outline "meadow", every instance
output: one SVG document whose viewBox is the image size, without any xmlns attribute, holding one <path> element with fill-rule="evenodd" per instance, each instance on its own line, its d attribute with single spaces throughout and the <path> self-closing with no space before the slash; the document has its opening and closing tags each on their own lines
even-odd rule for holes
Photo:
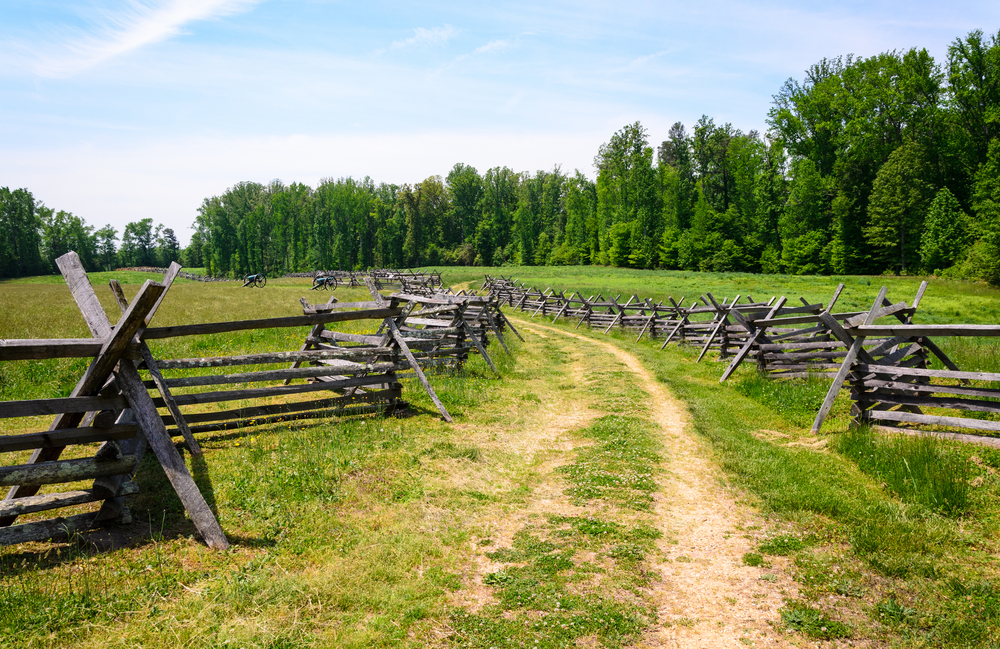
<svg viewBox="0 0 1000 649">
<path fill-rule="evenodd" d="M 116 536 L 0 549 L 0 636 L 8 647 L 88 646 L 303 647 L 349 646 L 629 646 L 644 643 L 655 624 L 656 566 L 676 539 L 664 537 L 655 524 L 666 455 L 640 388 L 613 360 L 587 351 L 570 337 L 525 333 L 510 356 L 494 353 L 503 377 L 494 380 L 477 357 L 462 372 L 432 376 L 435 388 L 457 423 L 443 424 L 418 386 L 406 381 L 409 416 L 320 420 L 198 435 L 206 455 L 190 462 L 235 548 L 222 554 L 201 546 L 159 467 L 147 456 L 137 477 L 143 489 L 130 503 L 136 523 Z M 784 574 L 794 581 L 771 628 L 746 630 L 740 641 L 748 647 L 780 642 L 828 646 L 1000 647 L 1000 584 L 996 566 L 1000 452 L 931 439 L 896 438 L 848 427 L 847 401 L 839 400 L 820 437 L 807 430 L 828 386 L 823 379 L 779 383 L 764 379 L 745 366 L 726 384 L 717 383 L 725 363 L 694 361 L 697 351 L 582 330 L 574 332 L 608 342 L 633 355 L 685 405 L 693 436 L 722 470 L 727 490 L 760 514 L 760 522 L 731 529 L 752 546 L 742 560 L 763 591 L 779 589 Z M 674 298 L 710 291 L 718 297 L 785 295 L 826 302 L 839 280 L 847 285 L 841 308 L 867 308 L 883 282 L 893 300 L 911 300 L 920 278 L 841 278 L 650 272 L 594 268 L 445 269 L 446 284 L 478 289 L 483 272 L 501 272 L 544 289 Z M 177 281 L 156 318 L 157 325 L 296 314 L 300 295 L 318 301 L 307 280 L 270 280 L 266 289 Z M 87 332 L 65 286 L 48 278 L 0 283 L 0 337 L 83 337 Z M 1000 292 L 981 285 L 933 280 L 916 321 L 996 323 Z M 0 364 L 0 400 L 66 395 L 84 367 L 81 361 Z M 297 348 L 306 329 L 250 332 L 204 340 L 151 341 L 157 357 Z M 998 356 L 989 342 L 956 340 L 946 349 L 963 369 L 989 370 Z M 118 318 L 102 273 L 91 278 L 110 318 Z M 568 503 L 560 510 L 538 509 L 538 494 L 557 494 Z M 131 297 L 145 275 L 129 276 L 125 292 Z M 340 299 L 363 299 L 363 291 L 338 289 Z M 676 626 L 698 628 L 700 621 L 679 619 Z M 550 325 L 569 334 L 575 322 Z M 515 325 L 530 326 L 525 316 L 513 315 Z"/>
</svg>

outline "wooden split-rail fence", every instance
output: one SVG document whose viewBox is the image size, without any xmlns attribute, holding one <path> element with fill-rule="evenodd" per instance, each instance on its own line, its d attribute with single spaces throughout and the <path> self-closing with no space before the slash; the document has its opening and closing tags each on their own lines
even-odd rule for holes
<svg viewBox="0 0 1000 649">
<path fill-rule="evenodd" d="M 717 350 L 722 358 L 732 355 L 744 342 L 748 332 L 735 319 L 740 312 L 752 312 L 770 308 L 773 302 L 758 302 L 749 296 L 719 301 L 707 294 L 688 304 L 669 298 L 664 302 L 633 295 L 625 299 L 620 295 L 614 296 L 593 295 L 586 297 L 577 292 L 567 296 L 564 291 L 557 293 L 550 288 L 542 291 L 503 277 L 495 278 L 488 276 L 481 290 L 485 290 L 501 304 L 534 316 L 575 319 L 577 328 L 585 324 L 592 329 L 599 329 L 607 333 L 614 329 L 638 331 L 638 339 L 646 335 L 653 339 L 664 338 L 663 346 L 672 341 L 679 344 L 700 346 L 703 350 L 699 360 L 710 350 Z"/>
<path fill-rule="evenodd" d="M 883 286 L 870 311 L 842 324 L 826 317 L 832 332 L 847 350 L 813 425 L 813 431 L 818 432 L 831 409 L 836 396 L 845 385 L 850 391 L 853 420 L 855 425 L 874 424 L 885 429 L 911 434 L 930 431 L 934 435 L 1000 447 L 1000 423 L 996 417 L 1000 412 L 1000 373 L 962 371 L 932 339 L 955 336 L 966 337 L 1000 337 L 1000 325 L 939 324 L 929 325 L 912 323 L 912 307 L 905 307 L 905 303 L 892 304 Z M 929 361 L 932 356 L 937 357 L 945 369 L 931 369 Z M 898 322 L 878 325 L 876 319 L 892 316 Z M 920 286 L 914 305 L 918 304 L 927 282 Z M 974 434 L 957 433 L 947 429 L 966 429 Z M 918 430 L 912 426 L 931 427 Z M 871 341 L 878 343 L 873 350 Z"/>
<path fill-rule="evenodd" d="M 606 333 L 614 329 L 636 331 L 653 339 L 665 334 L 661 349 L 671 342 L 701 346 L 700 361 L 711 348 L 729 362 L 720 380 L 725 382 L 746 359 L 754 361 L 759 371 L 773 378 L 801 378 L 822 374 L 833 380 L 814 422 L 813 431 L 818 433 L 838 394 L 845 388 L 849 391 L 854 425 L 870 425 L 907 434 L 929 434 L 1000 447 L 1000 374 L 962 371 L 933 340 L 945 336 L 1000 336 L 1000 325 L 919 325 L 912 322 L 928 284 L 923 281 L 912 301 L 892 302 L 884 286 L 872 306 L 866 311 L 838 312 L 834 309 L 845 285 L 839 285 L 828 303 L 810 303 L 800 297 L 801 305 L 789 304 L 785 296 L 761 302 L 747 296 L 719 301 L 709 292 L 685 306 L 684 299 L 653 302 L 650 298 L 589 296 L 535 289 L 510 278 L 487 276 L 483 286 L 498 302 L 535 317 L 570 318 Z M 945 369 L 931 369 L 933 358 Z M 963 429 L 971 433 L 955 433 L 952 428 Z"/>
<path fill-rule="evenodd" d="M 387 269 L 374 269 L 367 272 L 378 290 L 393 290 L 409 294 L 433 295 L 441 290 L 443 285 L 439 272 L 421 273 L 409 271 L 402 271 Z"/>
<path fill-rule="evenodd" d="M 146 449 L 152 450 L 205 543 L 214 548 L 229 547 L 223 531 L 171 438 L 181 436 L 192 455 L 202 454 L 194 433 L 247 427 L 281 420 L 392 411 L 405 407 L 400 376 L 416 376 L 446 421 L 452 420 L 421 368 L 449 355 L 445 348 L 451 344 L 453 357 L 461 357 L 459 332 L 487 358 L 481 335 L 467 320 L 474 304 L 483 313 L 490 304 L 489 298 L 430 299 L 422 296 L 392 295 L 363 302 L 304 306 L 302 316 L 157 327 L 148 326 L 181 268 L 173 263 L 160 282 L 147 281 L 130 304 L 116 281 L 110 287 L 123 313 L 117 324 L 109 322 L 77 254 L 71 252 L 56 261 L 93 336 L 88 339 L 0 340 L 0 361 L 78 357 L 93 359 L 69 397 L 0 402 L 0 419 L 57 415 L 47 431 L 0 435 L 0 485 L 10 489 L 0 504 L 0 545 L 60 538 L 130 519 L 123 498 L 139 491 L 133 476 Z M 145 341 L 252 330 L 312 326 L 304 345 L 298 350 L 197 358 L 155 358 Z M 337 336 L 327 328 L 333 324 L 362 321 L 377 332 L 373 336 L 339 335 L 356 344 L 327 344 Z M 18 518 L 90 503 L 100 504 L 94 511 L 16 524 Z M 435 330 L 430 315 L 448 323 L 430 336 L 419 332 Z M 67 490 L 62 486 L 83 481 L 91 487 Z M 437 340 L 437 347 L 426 349 L 426 340 Z M 228 409 L 219 409 L 215 404 L 232 404 Z M 419 316 L 407 321 L 416 308 Z"/>
</svg>

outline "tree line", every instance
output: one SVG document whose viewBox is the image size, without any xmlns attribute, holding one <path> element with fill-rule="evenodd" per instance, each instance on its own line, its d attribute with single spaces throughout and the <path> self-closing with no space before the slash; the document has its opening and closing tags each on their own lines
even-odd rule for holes
<svg viewBox="0 0 1000 649">
<path fill-rule="evenodd" d="M 432 176 L 418 183 L 398 185 L 351 178 L 324 179 L 315 188 L 302 184 L 242 182 L 201 203 L 182 262 L 217 276 L 381 267 L 602 264 L 622 267 L 802 274 L 931 273 L 1000 283 L 1000 36 L 975 31 L 951 43 L 945 63 L 937 63 L 924 48 L 888 52 L 867 58 L 845 55 L 811 65 L 801 80 L 789 79 L 774 96 L 764 135 L 704 116 L 689 128 L 677 122 L 657 145 L 639 122 L 623 127 L 598 149 L 594 162 L 596 180 L 558 168 L 530 173 L 497 166 L 482 173 L 467 164 L 456 164 L 446 177 Z M 45 231 L 39 226 L 36 244 L 44 250 Z M 156 243 L 143 249 L 161 251 Z"/>
<path fill-rule="evenodd" d="M 119 240 L 117 229 L 109 225 L 97 230 L 72 213 L 47 207 L 35 199 L 31 192 L 24 188 L 11 191 L 8 187 L 0 187 L 0 278 L 39 275 L 57 272 L 54 260 L 71 250 L 77 251 L 87 271 L 112 270 L 119 267 L 146 266 L 165 266 L 182 259 L 182 252 L 173 230 L 153 223 L 149 218 L 126 224 Z"/>
</svg>

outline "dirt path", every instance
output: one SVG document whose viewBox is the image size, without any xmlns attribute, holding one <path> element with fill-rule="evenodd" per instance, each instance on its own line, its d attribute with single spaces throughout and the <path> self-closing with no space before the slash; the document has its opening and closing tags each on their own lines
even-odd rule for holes
<svg viewBox="0 0 1000 649">
<path fill-rule="evenodd" d="M 614 356 L 633 372 L 640 386 L 650 395 L 651 418 L 662 429 L 666 460 L 665 471 L 655 509 L 664 538 L 659 546 L 664 559 L 653 566 L 661 578 L 651 591 L 658 610 L 658 624 L 648 631 L 638 646 L 697 648 L 750 647 L 795 647 L 771 625 L 780 619 L 778 611 L 785 597 L 796 597 L 796 584 L 786 576 L 779 561 L 768 570 L 745 566 L 741 558 L 754 547 L 742 530 L 762 528 L 763 522 L 754 510 L 736 503 L 733 494 L 722 486 L 722 472 L 709 457 L 706 449 L 687 433 L 688 415 L 683 405 L 664 388 L 638 358 L 612 344 L 548 326 L 522 321 L 518 325 L 541 335 L 569 336 Z"/>
</svg>

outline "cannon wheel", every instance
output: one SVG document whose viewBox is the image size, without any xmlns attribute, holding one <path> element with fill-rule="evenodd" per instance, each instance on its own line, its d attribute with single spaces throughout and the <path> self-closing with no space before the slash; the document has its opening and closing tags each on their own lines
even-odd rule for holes
<svg viewBox="0 0 1000 649">
<path fill-rule="evenodd" d="M 263 288 L 266 284 L 267 278 L 262 274 L 257 277 L 255 282 L 255 286 L 259 288 Z"/>
</svg>

